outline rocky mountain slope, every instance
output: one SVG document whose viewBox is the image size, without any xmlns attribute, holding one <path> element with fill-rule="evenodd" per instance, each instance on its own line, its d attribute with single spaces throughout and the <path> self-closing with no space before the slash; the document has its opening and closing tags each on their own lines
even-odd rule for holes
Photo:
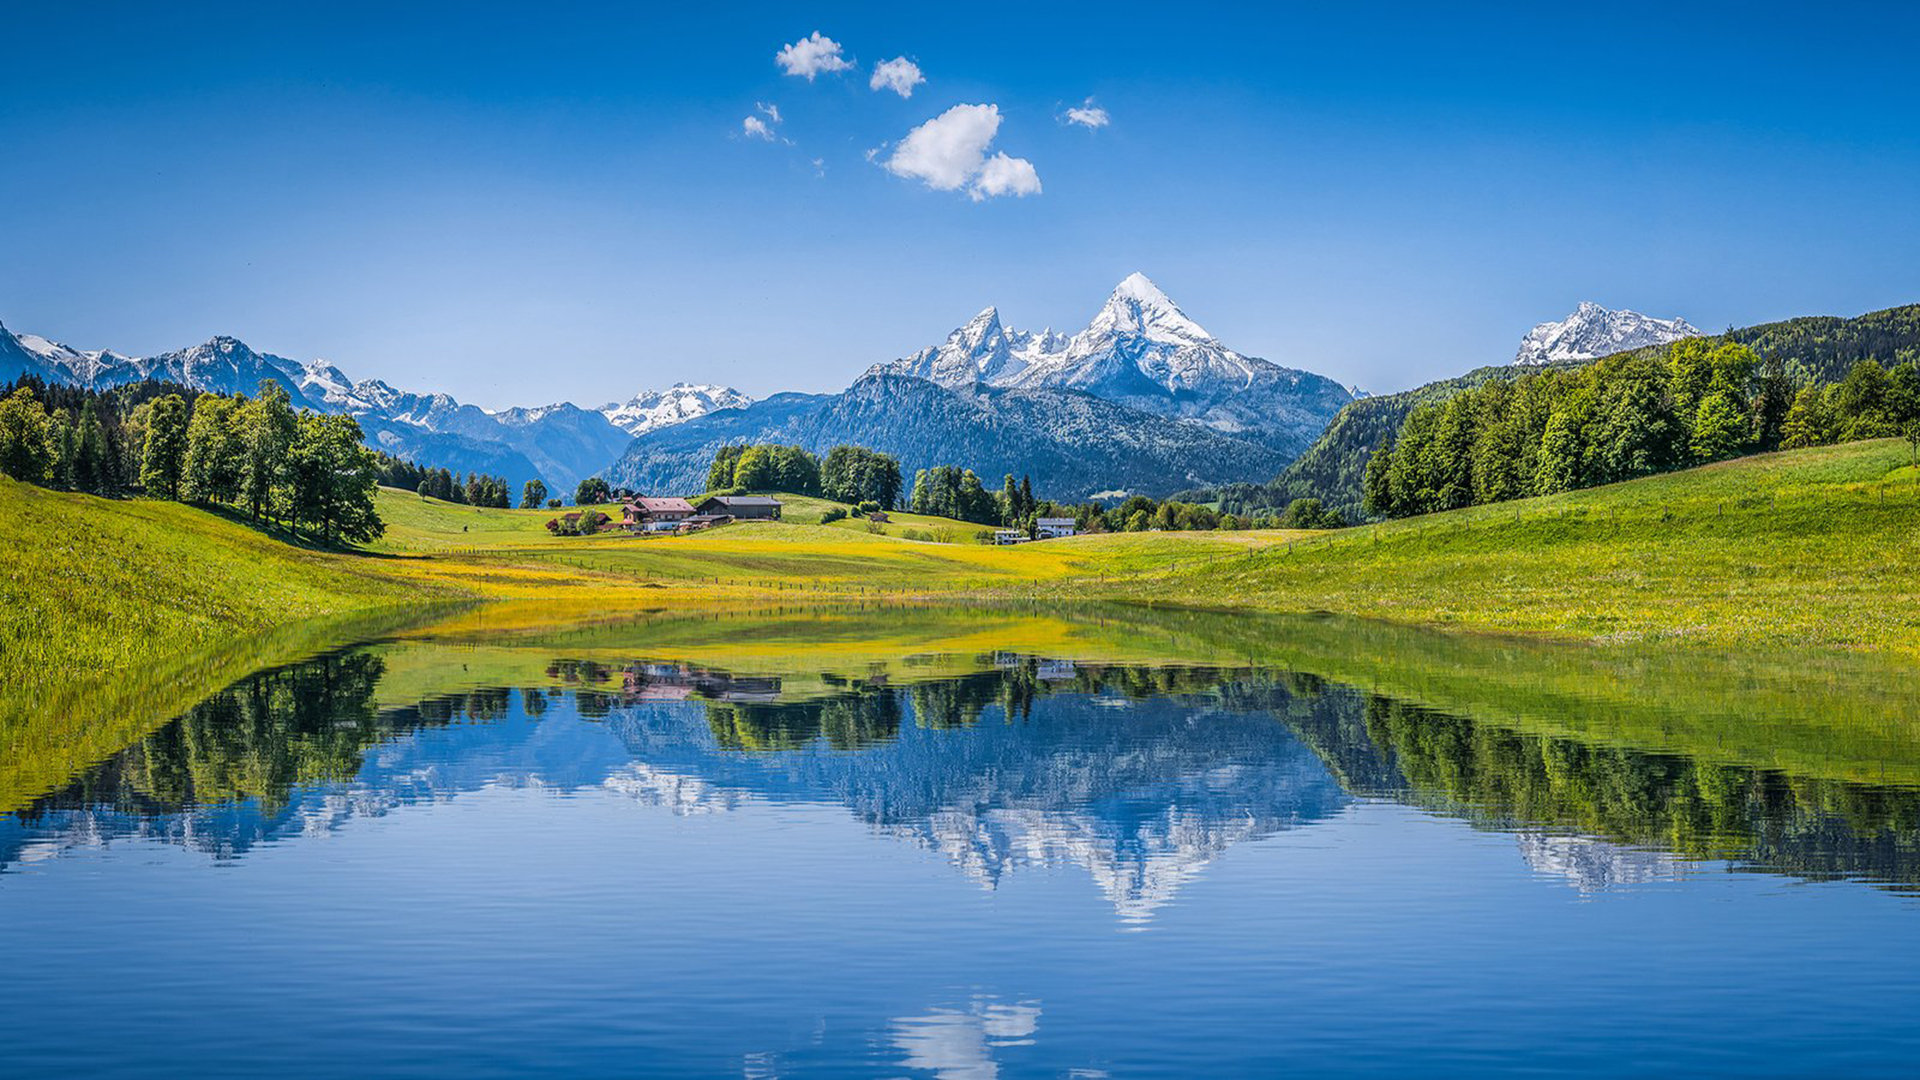
<svg viewBox="0 0 1920 1080">
<path fill-rule="evenodd" d="M 639 436 L 607 476 L 611 482 L 650 492 L 686 493 L 702 490 L 713 451 L 732 442 L 796 443 L 820 454 L 841 443 L 856 443 L 898 456 L 909 483 L 915 470 L 939 464 L 960 464 L 976 470 L 991 487 L 1007 472 L 1031 476 L 1037 490 L 1046 497 L 1075 500 L 1115 491 L 1163 495 L 1177 489 L 1271 475 L 1289 460 L 1281 450 L 1194 421 L 1170 418 L 1071 389 L 994 387 L 978 383 L 952 388 L 922 378 L 882 372 L 865 376 L 843 393 L 831 395 L 779 394 L 742 409 L 725 410 Z"/>
<path fill-rule="evenodd" d="M 203 344 L 150 357 L 133 357 L 108 351 L 83 351 L 33 335 L 16 335 L 0 325 L 0 382 L 30 374 L 48 381 L 98 388 L 151 378 L 169 380 L 210 392 L 254 394 L 264 379 L 283 385 L 297 406 L 330 413 L 348 413 L 359 419 L 369 445 L 425 465 L 505 476 L 513 486 L 538 476 L 554 494 L 570 492 L 579 480 L 600 471 L 624 450 L 636 430 L 649 430 L 721 407 L 732 407 L 748 399 L 729 388 L 679 386 L 592 411 L 567 403 L 491 413 L 447 395 L 406 392 L 377 379 L 354 381 L 334 365 L 318 360 L 307 363 L 256 351 L 234 337 L 218 336 Z"/>
<path fill-rule="evenodd" d="M 751 404 L 753 399 L 733 388 L 708 384 L 691 384 L 679 382 L 665 390 L 644 391 L 624 403 L 608 403 L 597 410 L 616 426 L 634 436 L 723 409 L 740 408 Z"/>
<path fill-rule="evenodd" d="M 1198 422 L 1291 455 L 1306 447 L 1354 394 L 1330 379 L 1234 352 L 1196 323 L 1144 275 L 1134 273 L 1119 283 L 1085 329 L 1071 335 L 1010 329 L 1002 324 L 997 308 L 988 307 L 938 345 L 871 369 L 871 373 L 914 376 L 954 389 L 979 384 L 997 388 L 1075 390 L 1150 413 Z"/>
<path fill-rule="evenodd" d="M 1638 348 L 1667 344 L 1688 337 L 1700 336 L 1701 332 L 1680 318 L 1658 319 L 1629 310 L 1609 310 L 1589 301 L 1581 303 L 1566 319 L 1538 324 L 1523 339 L 1512 363 L 1524 366 L 1589 360 Z"/>
</svg>

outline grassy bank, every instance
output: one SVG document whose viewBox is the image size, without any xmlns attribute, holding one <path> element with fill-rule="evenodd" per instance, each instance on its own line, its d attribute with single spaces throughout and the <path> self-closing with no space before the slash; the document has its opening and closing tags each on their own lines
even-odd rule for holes
<svg viewBox="0 0 1920 1080">
<path fill-rule="evenodd" d="M 1598 643 L 1655 642 L 1749 648 L 1828 647 L 1920 658 L 1920 481 L 1903 442 L 1888 440 L 1764 455 L 1606 487 L 1321 534 L 1315 539 L 1248 551 L 1242 558 L 1198 562 L 1098 583 L 1062 581 L 1046 587 L 1062 597 L 1096 587 L 1101 595 L 1154 602 L 1276 611 L 1328 611 L 1398 622 Z"/>
<path fill-rule="evenodd" d="M 551 512 L 476 509 L 383 490 L 378 504 L 389 534 L 365 552 L 318 551 L 182 504 L 58 494 L 0 479 L 0 540 L 11 554 L 0 571 L 0 701 L 10 713 L 52 704 L 110 681 L 293 623 L 393 608 L 499 598 L 617 609 L 775 597 L 783 599 L 1043 597 L 1056 602 L 1109 599 L 1240 610 L 1327 611 L 1404 623 L 1595 642 L 1697 643 L 1719 647 L 1821 646 L 1920 657 L 1920 481 L 1903 444 L 1888 440 L 1762 456 L 1598 489 L 1328 533 L 1157 533 L 1090 536 L 1007 548 L 912 541 L 841 524 L 745 523 L 684 537 L 551 537 L 543 527 Z"/>
</svg>

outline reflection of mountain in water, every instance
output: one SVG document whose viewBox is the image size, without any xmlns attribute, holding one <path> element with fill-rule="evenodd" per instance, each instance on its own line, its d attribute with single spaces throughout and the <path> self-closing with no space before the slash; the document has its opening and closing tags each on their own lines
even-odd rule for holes
<svg viewBox="0 0 1920 1080">
<path fill-rule="evenodd" d="M 1676 880 L 1685 875 L 1687 863 L 1671 854 L 1580 836 L 1554 835 L 1537 832 L 1522 832 L 1517 835 L 1519 849 L 1524 860 L 1537 874 L 1562 878 L 1585 894 L 1624 886 Z"/>
<path fill-rule="evenodd" d="M 1068 688 L 1041 691 L 1004 671 L 811 703 L 777 706 L 709 705 L 706 731 L 689 726 L 677 708 L 653 707 L 617 712 L 607 723 L 647 767 L 776 800 L 841 803 L 884 833 L 939 851 L 970 876 L 990 886 L 1015 867 L 1072 863 L 1088 869 L 1124 918 L 1145 918 L 1207 863 L 1233 844 L 1325 818 L 1350 801 L 1315 755 L 1269 714 L 1229 710 L 1211 698 L 1188 696 L 1116 696 L 1107 671 L 1094 670 Z M 776 746 L 786 753 L 739 754 L 740 746 Z"/>
<path fill-rule="evenodd" d="M 349 819 L 490 788 L 535 786 L 561 793 L 610 789 L 681 814 L 725 811 L 754 800 L 842 806 L 880 833 L 939 852 L 988 888 L 1022 866 L 1073 864 L 1088 870 L 1124 920 L 1143 921 L 1229 846 L 1328 818 L 1359 796 L 1392 798 L 1520 834 L 1521 854 L 1532 867 L 1588 891 L 1677 877 L 1689 859 L 1728 859 L 1743 867 L 1813 878 L 1856 877 L 1906 888 L 1920 882 L 1920 792 L 1814 780 L 1511 731 L 1294 674 L 1068 664 L 1000 655 L 978 674 L 894 686 L 886 676 L 813 680 L 804 700 L 780 680 L 647 662 L 620 668 L 557 659 L 547 675 L 577 691 L 478 689 L 383 711 L 372 706 L 383 665 L 376 652 L 350 651 L 249 677 L 20 814 L 0 817 L 0 867 L 124 838 L 161 841 L 231 859 L 260 844 L 338 828 Z"/>
</svg>

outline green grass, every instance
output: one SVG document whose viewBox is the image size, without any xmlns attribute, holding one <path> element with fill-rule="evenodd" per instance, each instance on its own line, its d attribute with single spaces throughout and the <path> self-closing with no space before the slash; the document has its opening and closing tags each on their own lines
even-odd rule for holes
<svg viewBox="0 0 1920 1080">
<path fill-rule="evenodd" d="M 1102 594 L 1162 602 L 1284 611 L 1323 610 L 1399 622 L 1604 643 L 1651 642 L 1722 646 L 1869 649 L 1920 658 L 1920 485 L 1903 442 L 1885 440 L 1763 455 L 1601 488 L 1343 530 L 1313 540 L 1106 584 Z M 1048 586 L 1055 594 L 1078 595 L 1086 586 L 1068 579 Z"/>
<path fill-rule="evenodd" d="M 1697 645 L 1718 648 L 1837 648 L 1920 658 L 1920 480 L 1905 445 L 1891 440 L 1766 455 L 1604 488 L 1328 533 L 1185 533 L 1101 535 L 1013 547 L 912 542 L 856 526 L 747 522 L 684 537 L 551 537 L 544 527 L 552 512 L 475 509 L 383 489 L 378 504 L 390 530 L 367 554 L 309 550 L 208 511 L 171 503 L 58 494 L 0 479 L 0 540 L 10 554 L 0 570 L 0 704 L 6 717 L 120 701 L 123 685 L 160 681 L 184 695 L 231 670 L 228 660 L 202 660 L 283 626 L 421 604 L 509 598 L 613 611 L 754 599 L 1042 598 L 1055 604 L 1107 599 L 1247 611 L 1327 611 L 1399 623 L 1607 644 Z M 795 499 L 798 518 L 815 508 Z"/>
</svg>

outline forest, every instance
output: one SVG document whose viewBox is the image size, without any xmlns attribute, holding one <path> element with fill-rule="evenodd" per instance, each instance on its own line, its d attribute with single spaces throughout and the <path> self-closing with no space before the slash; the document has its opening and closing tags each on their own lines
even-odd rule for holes
<svg viewBox="0 0 1920 1080">
<path fill-rule="evenodd" d="M 418 466 L 386 459 L 363 446 L 360 424 L 350 416 L 295 411 L 283 386 L 265 381 L 255 398 L 196 392 L 174 385 L 147 381 L 100 391 L 21 380 L 0 396 L 0 472 L 27 483 L 104 496 L 140 492 L 155 498 L 229 508 L 256 522 L 271 521 L 324 542 L 361 542 L 381 536 L 385 528 L 374 508 L 374 491 L 392 469 L 418 470 Z"/>
<path fill-rule="evenodd" d="M 1911 433 L 1920 444 L 1920 379 L 1911 360 L 1887 370 L 1876 359 L 1859 360 L 1839 382 L 1799 387 L 1784 356 L 1763 361 L 1752 347 L 1724 339 L 1694 338 L 1657 350 L 1623 353 L 1572 369 L 1549 369 L 1464 389 L 1441 402 L 1423 403 L 1407 415 L 1394 438 L 1369 459 L 1363 481 L 1368 512 L 1403 517 L 1584 488 L 1681 469 L 1752 453 Z"/>
</svg>

